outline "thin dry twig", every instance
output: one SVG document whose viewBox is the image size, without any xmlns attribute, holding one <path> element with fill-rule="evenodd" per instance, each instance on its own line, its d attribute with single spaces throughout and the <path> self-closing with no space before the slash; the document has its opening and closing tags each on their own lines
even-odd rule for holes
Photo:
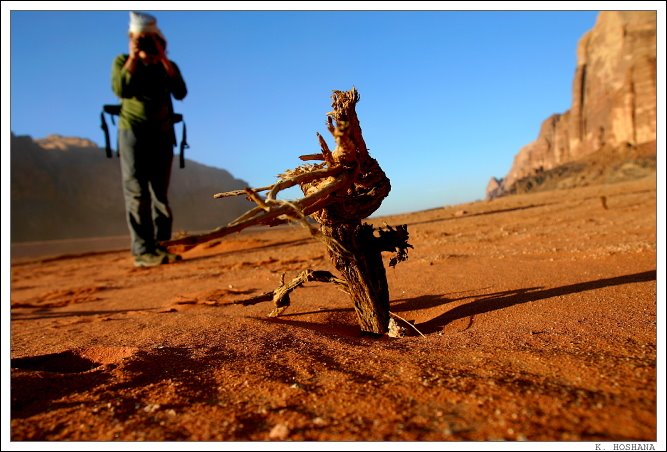
<svg viewBox="0 0 667 452">
<path fill-rule="evenodd" d="M 300 154 L 299 159 L 303 161 L 325 161 L 324 157 L 322 153 L 317 153 L 315 154 L 311 154 L 301 155 Z"/>
<path fill-rule="evenodd" d="M 290 293 L 297 288 L 307 282 L 313 281 L 333 283 L 344 291 L 349 294 L 349 288 L 346 281 L 337 277 L 328 271 L 306 269 L 301 272 L 286 284 L 284 279 L 285 274 L 281 274 L 281 285 L 271 292 L 266 292 L 256 296 L 241 300 L 235 301 L 229 304 L 240 304 L 244 306 L 252 305 L 268 301 L 273 301 L 275 307 L 268 317 L 277 317 L 286 309 L 290 306 Z"/>
<path fill-rule="evenodd" d="M 236 190 L 214 194 L 212 197 L 218 199 L 216 198 L 221 198 L 238 196 L 242 196 L 247 194 L 244 188 L 241 190 Z M 272 188 L 272 185 L 268 186 L 254 189 L 255 192 L 261 192 L 269 190 Z"/>
</svg>

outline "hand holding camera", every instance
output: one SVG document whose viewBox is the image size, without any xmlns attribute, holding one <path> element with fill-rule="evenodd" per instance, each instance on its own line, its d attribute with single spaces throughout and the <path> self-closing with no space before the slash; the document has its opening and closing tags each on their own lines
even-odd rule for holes
<svg viewBox="0 0 667 452">
<path fill-rule="evenodd" d="M 175 70 L 172 64 L 166 56 L 166 41 L 160 34 L 148 33 L 146 34 L 140 34 L 136 35 L 130 34 L 129 47 L 129 58 L 125 65 L 126 68 L 130 73 L 134 72 L 138 60 L 148 64 L 161 63 L 165 68 L 167 75 L 171 77 L 175 75 Z"/>
<path fill-rule="evenodd" d="M 165 57 L 165 44 L 156 34 L 144 34 L 136 36 L 132 36 L 130 40 L 130 56 L 144 60 L 151 59 L 161 59 Z"/>
<path fill-rule="evenodd" d="M 155 38 L 151 35 L 145 35 L 137 37 L 137 46 L 141 52 L 143 52 L 147 55 L 154 56 L 158 55 L 158 49 Z"/>
</svg>

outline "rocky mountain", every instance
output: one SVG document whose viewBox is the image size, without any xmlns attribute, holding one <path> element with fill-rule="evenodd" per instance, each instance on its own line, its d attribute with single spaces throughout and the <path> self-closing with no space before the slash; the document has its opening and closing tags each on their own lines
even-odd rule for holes
<svg viewBox="0 0 667 452">
<path fill-rule="evenodd" d="M 547 189 L 608 181 L 623 175 L 610 170 L 630 165 L 637 167 L 628 174 L 641 175 L 655 169 L 656 137 L 656 27 L 657 19 L 655 11 L 604 11 L 599 14 L 595 26 L 580 39 L 577 51 L 577 66 L 574 76 L 571 108 L 564 113 L 552 115 L 543 122 L 537 139 L 519 151 L 508 174 L 502 179 L 492 178 L 487 187 L 487 197 L 491 198 L 505 194 L 542 189 Z"/>
<path fill-rule="evenodd" d="M 15 242 L 127 235 L 119 160 L 106 158 L 104 150 L 86 139 L 53 135 L 43 139 L 34 140 L 28 136 L 11 135 L 11 241 Z M 178 158 L 175 159 L 170 190 L 170 200 L 174 214 L 174 233 L 208 230 L 226 224 L 255 205 L 241 198 L 212 199 L 211 195 L 218 192 L 246 188 L 247 182 L 234 178 L 228 171 L 210 167 L 188 160 L 185 169 L 178 169 Z"/>
</svg>

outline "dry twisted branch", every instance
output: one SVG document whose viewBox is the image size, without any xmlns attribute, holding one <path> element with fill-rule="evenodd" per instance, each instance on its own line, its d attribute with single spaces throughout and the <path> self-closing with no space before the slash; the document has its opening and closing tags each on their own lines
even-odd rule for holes
<svg viewBox="0 0 667 452">
<path fill-rule="evenodd" d="M 203 234 L 191 235 L 165 242 L 165 245 L 194 245 L 207 242 L 242 230 L 255 225 L 274 225 L 286 220 L 300 221 L 303 217 L 320 209 L 328 203 L 331 195 L 339 191 L 346 189 L 351 178 L 340 166 L 324 171 L 312 171 L 316 174 L 307 173 L 299 174 L 291 178 L 279 180 L 276 184 L 259 190 L 246 189 L 214 195 L 219 198 L 231 196 L 246 195 L 259 205 L 253 208 L 228 224 Z M 308 181 L 316 179 L 330 178 L 335 175 L 339 176 L 324 184 L 316 191 L 294 202 L 287 202 L 274 199 L 278 191 L 291 187 L 300 183 L 299 181 Z M 271 190 L 270 197 L 264 200 L 257 195 L 258 191 Z"/>
<path fill-rule="evenodd" d="M 389 227 L 379 230 L 379 236 L 375 236 L 373 226 L 361 224 L 361 220 L 375 212 L 391 189 L 390 182 L 376 160 L 369 156 L 354 107 L 360 98 L 355 88 L 349 91 L 334 91 L 332 97 L 333 112 L 328 113 L 327 128 L 336 140 L 336 147 L 332 152 L 321 135 L 317 135 L 322 153 L 301 156 L 301 160 L 323 160 L 323 163 L 302 165 L 281 175 L 276 183 L 256 189 L 237 190 L 214 195 L 215 198 L 244 195 L 257 205 L 226 226 L 204 234 L 189 236 L 165 243 L 169 245 L 185 244 L 191 245 L 215 239 L 254 225 L 273 225 L 286 221 L 298 222 L 309 229 L 313 235 L 323 240 L 327 246 L 334 265 L 345 279 L 340 279 L 328 272 L 306 270 L 286 285 L 283 280 L 276 290 L 239 302 L 244 305 L 272 299 L 275 307 L 270 316 L 278 316 L 289 304 L 289 293 L 307 281 L 322 281 L 331 282 L 343 287 L 352 298 L 362 331 L 379 335 L 387 333 L 390 322 L 388 285 L 381 255 L 381 251 L 393 251 L 398 254 L 389 262 L 392 266 L 407 258 L 408 240 L 407 227 L 403 225 L 396 228 Z M 300 186 L 305 197 L 292 202 L 277 199 L 279 192 L 296 185 Z M 319 229 L 306 219 L 307 215 L 319 222 Z M 268 192 L 265 197 L 260 196 L 264 192 Z"/>
<path fill-rule="evenodd" d="M 272 300 L 275 306 L 274 310 L 269 315 L 269 317 L 276 317 L 290 306 L 290 293 L 297 288 L 307 282 L 311 281 L 315 281 L 333 283 L 337 285 L 344 291 L 349 294 L 349 288 L 346 282 L 327 271 L 318 271 L 307 269 L 301 272 L 293 279 L 286 284 L 284 280 L 284 274 L 281 275 L 281 283 L 279 287 L 274 290 L 257 296 L 242 300 L 236 301 L 231 304 L 240 304 L 246 306 Z"/>
</svg>

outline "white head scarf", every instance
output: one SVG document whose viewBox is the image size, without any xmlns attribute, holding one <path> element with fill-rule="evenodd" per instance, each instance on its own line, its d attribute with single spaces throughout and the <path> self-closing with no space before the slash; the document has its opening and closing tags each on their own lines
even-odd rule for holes
<svg viewBox="0 0 667 452">
<path fill-rule="evenodd" d="M 157 19 L 153 16 L 149 14 L 139 12 L 131 11 L 130 14 L 129 33 L 155 33 L 161 36 L 163 35 L 157 26 Z"/>
</svg>

